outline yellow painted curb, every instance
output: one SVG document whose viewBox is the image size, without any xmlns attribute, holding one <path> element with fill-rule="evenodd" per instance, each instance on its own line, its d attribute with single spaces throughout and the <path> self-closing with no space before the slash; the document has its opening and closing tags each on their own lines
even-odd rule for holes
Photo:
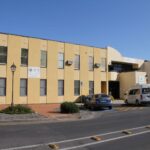
<svg viewBox="0 0 150 150">
<path fill-rule="evenodd" d="M 58 150 L 59 148 L 59 146 L 55 144 L 50 144 L 48 145 L 51 149 Z"/>
<path fill-rule="evenodd" d="M 144 128 L 150 129 L 150 125 L 148 126 L 147 126 Z"/>
<path fill-rule="evenodd" d="M 91 136 L 91 139 L 97 141 L 101 141 L 102 139 L 102 138 L 97 136 L 93 136 L 92 138 Z"/>
<path fill-rule="evenodd" d="M 123 131 L 122 132 L 122 133 L 127 134 L 132 134 L 132 132 L 130 131 L 125 130 Z"/>
</svg>

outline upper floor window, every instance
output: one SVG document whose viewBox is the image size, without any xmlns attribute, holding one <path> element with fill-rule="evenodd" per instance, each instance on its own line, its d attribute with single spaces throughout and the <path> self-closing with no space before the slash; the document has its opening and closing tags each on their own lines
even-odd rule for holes
<svg viewBox="0 0 150 150">
<path fill-rule="evenodd" d="M 21 51 L 21 65 L 23 65 L 27 66 L 28 64 L 28 49 L 22 48 Z"/>
<path fill-rule="evenodd" d="M 94 69 L 94 58 L 91 56 L 89 56 L 89 71 L 93 71 Z"/>
<path fill-rule="evenodd" d="M 78 70 L 80 69 L 80 55 L 75 55 L 74 64 L 74 68 Z"/>
<path fill-rule="evenodd" d="M 106 71 L 106 58 L 101 58 L 101 64 L 100 62 L 101 66 L 101 71 Z"/>
<path fill-rule="evenodd" d="M 6 79 L 4 78 L 0 78 L 0 96 L 6 96 Z"/>
<path fill-rule="evenodd" d="M 1 46 L 0 47 L 0 63 L 5 64 L 7 63 L 7 47 Z"/>
<path fill-rule="evenodd" d="M 64 67 L 64 53 L 59 52 L 58 55 L 58 67 L 59 69 L 63 69 Z"/>
<path fill-rule="evenodd" d="M 41 50 L 41 67 L 47 67 L 47 51 L 45 51 Z"/>
</svg>

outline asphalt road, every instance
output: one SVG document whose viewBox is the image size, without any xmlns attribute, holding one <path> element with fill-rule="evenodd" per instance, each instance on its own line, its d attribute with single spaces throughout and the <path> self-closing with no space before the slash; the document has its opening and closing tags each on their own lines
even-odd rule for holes
<svg viewBox="0 0 150 150">
<path fill-rule="evenodd" d="M 88 120 L 76 121 L 69 122 L 49 123 L 36 124 L 16 125 L 10 125 L 0 126 L 0 149 L 5 149 L 12 148 L 9 150 L 13 150 L 14 147 L 19 147 L 15 149 L 19 149 L 26 148 L 23 146 L 29 146 L 28 150 L 31 149 L 36 149 L 36 150 L 40 149 L 45 150 L 50 148 L 42 144 L 57 142 L 63 149 L 76 145 L 81 146 L 79 145 L 85 144 L 85 146 L 76 148 L 79 149 L 89 149 L 87 150 L 94 149 L 100 149 L 123 150 L 128 149 L 128 150 L 132 149 L 141 150 L 145 150 L 150 149 L 150 145 L 149 141 L 150 137 L 150 129 L 141 128 L 143 126 L 150 125 L 150 107 L 147 107 L 141 110 L 139 109 L 132 111 L 121 112 L 113 111 L 108 111 L 104 112 L 100 115 L 96 118 Z M 140 131 L 136 131 L 136 135 L 123 138 L 119 138 L 114 140 L 110 140 L 115 137 L 119 137 L 124 136 L 119 132 L 122 130 L 136 128 L 140 126 Z M 90 140 L 89 137 L 95 135 L 108 134 L 106 133 L 110 133 L 108 137 L 102 136 L 102 138 L 107 139 L 106 142 L 102 142 L 97 143 Z M 76 139 L 71 141 L 71 144 L 66 142 L 70 139 Z M 87 145 L 86 144 L 92 142 L 95 144 Z M 83 141 L 79 139 L 77 139 L 82 137 L 83 137 Z M 60 144 L 59 141 L 64 141 Z"/>
</svg>

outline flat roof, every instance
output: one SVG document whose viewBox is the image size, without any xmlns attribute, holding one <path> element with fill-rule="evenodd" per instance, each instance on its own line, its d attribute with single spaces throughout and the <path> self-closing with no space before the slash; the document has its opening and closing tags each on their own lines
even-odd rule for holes
<svg viewBox="0 0 150 150">
<path fill-rule="evenodd" d="M 97 48 L 106 49 L 106 47 L 101 48 L 103 47 L 98 47 L 90 45 L 82 44 L 70 42 L 58 40 L 54 40 L 45 38 L 38 37 L 30 36 L 23 35 L 10 33 L 2 32 L 0 32 L 0 34 L 11 35 L 25 37 L 30 38 L 34 38 L 44 40 L 46 40 L 58 42 L 72 44 L 77 45 L 86 46 L 94 48 Z"/>
</svg>

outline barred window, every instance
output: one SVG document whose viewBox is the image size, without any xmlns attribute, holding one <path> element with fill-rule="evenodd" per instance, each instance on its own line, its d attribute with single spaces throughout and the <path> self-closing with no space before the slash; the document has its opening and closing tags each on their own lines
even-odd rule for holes
<svg viewBox="0 0 150 150">
<path fill-rule="evenodd" d="M 20 79 L 20 96 L 27 96 L 27 79 Z"/>
<path fill-rule="evenodd" d="M 64 53 L 58 53 L 58 67 L 59 69 L 63 69 L 64 67 Z"/>
<path fill-rule="evenodd" d="M 94 81 L 89 81 L 89 95 L 94 94 Z"/>
<path fill-rule="evenodd" d="M 74 68 L 78 70 L 80 69 L 80 55 L 75 55 L 74 64 Z"/>
<path fill-rule="evenodd" d="M 80 80 L 75 80 L 74 83 L 74 94 L 75 96 L 80 95 Z"/>
<path fill-rule="evenodd" d="M 89 56 L 89 71 L 93 71 L 94 69 L 94 60 L 92 56 Z"/>
<path fill-rule="evenodd" d="M 22 48 L 21 51 L 21 65 L 23 65 L 27 66 L 28 64 L 28 49 L 26 49 Z"/>
<path fill-rule="evenodd" d="M 0 47 L 0 63 L 5 64 L 7 63 L 7 47 L 1 46 Z"/>
<path fill-rule="evenodd" d="M 46 79 L 41 79 L 40 82 L 40 96 L 46 96 L 47 94 L 47 83 Z"/>
<path fill-rule="evenodd" d="M 64 80 L 58 80 L 58 96 L 63 96 L 64 94 Z"/>
<path fill-rule="evenodd" d="M 41 50 L 41 67 L 47 67 L 47 51 L 45 51 Z"/>
</svg>

